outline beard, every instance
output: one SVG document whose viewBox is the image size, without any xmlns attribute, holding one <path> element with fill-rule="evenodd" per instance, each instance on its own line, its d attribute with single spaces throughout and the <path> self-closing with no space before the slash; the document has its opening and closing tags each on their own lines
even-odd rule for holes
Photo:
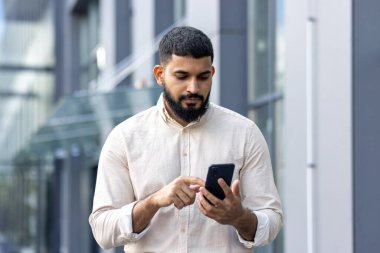
<svg viewBox="0 0 380 253">
<path fill-rule="evenodd" d="M 166 89 L 166 85 L 164 83 L 163 87 L 164 89 L 164 95 L 163 93 L 164 98 L 167 102 L 167 103 L 170 108 L 175 114 L 178 117 L 182 120 L 188 123 L 192 122 L 200 118 L 200 117 L 204 115 L 208 108 L 210 92 L 208 94 L 206 98 L 206 99 L 201 95 L 197 94 L 193 94 L 181 95 L 178 99 L 178 101 L 176 101 L 168 89 Z M 201 100 L 201 105 L 199 108 L 195 108 L 195 105 L 190 105 L 186 108 L 181 105 L 182 100 L 186 99 L 188 98 L 197 98 Z"/>
</svg>

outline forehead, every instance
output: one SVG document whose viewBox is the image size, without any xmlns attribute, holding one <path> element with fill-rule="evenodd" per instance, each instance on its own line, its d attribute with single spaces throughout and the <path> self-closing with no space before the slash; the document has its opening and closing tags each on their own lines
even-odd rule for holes
<svg viewBox="0 0 380 253">
<path fill-rule="evenodd" d="M 189 72 L 202 72 L 208 70 L 210 70 L 212 66 L 211 57 L 209 56 L 199 58 L 195 58 L 190 56 L 180 56 L 173 54 L 171 58 L 167 64 L 166 63 L 165 69 L 166 69 L 171 72 L 177 71 L 179 70 Z"/>
</svg>

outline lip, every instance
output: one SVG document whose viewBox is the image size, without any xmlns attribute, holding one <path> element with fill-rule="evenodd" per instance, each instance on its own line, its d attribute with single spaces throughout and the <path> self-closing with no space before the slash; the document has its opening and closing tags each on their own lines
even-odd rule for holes
<svg viewBox="0 0 380 253">
<path fill-rule="evenodd" d="M 197 102 L 202 100 L 198 98 L 197 98 L 187 98 L 183 100 L 186 102 Z"/>
</svg>

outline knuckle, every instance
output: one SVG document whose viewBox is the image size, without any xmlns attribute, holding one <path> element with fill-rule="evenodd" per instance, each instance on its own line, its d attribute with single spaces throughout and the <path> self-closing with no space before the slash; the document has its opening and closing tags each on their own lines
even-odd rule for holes
<svg viewBox="0 0 380 253">
<path fill-rule="evenodd" d="M 211 210 L 212 212 L 212 206 L 209 205 L 205 207 L 205 210 L 209 213 Z"/>
</svg>

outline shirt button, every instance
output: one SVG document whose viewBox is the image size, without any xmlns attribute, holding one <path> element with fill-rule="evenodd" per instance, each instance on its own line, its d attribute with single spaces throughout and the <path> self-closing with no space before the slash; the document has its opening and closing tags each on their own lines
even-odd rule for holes
<svg viewBox="0 0 380 253">
<path fill-rule="evenodd" d="M 187 156 L 187 153 L 183 153 L 183 156 Z"/>
<path fill-rule="evenodd" d="M 179 231 L 181 231 L 181 233 L 185 233 L 186 229 L 185 231 L 185 228 L 183 228 Z"/>
</svg>

